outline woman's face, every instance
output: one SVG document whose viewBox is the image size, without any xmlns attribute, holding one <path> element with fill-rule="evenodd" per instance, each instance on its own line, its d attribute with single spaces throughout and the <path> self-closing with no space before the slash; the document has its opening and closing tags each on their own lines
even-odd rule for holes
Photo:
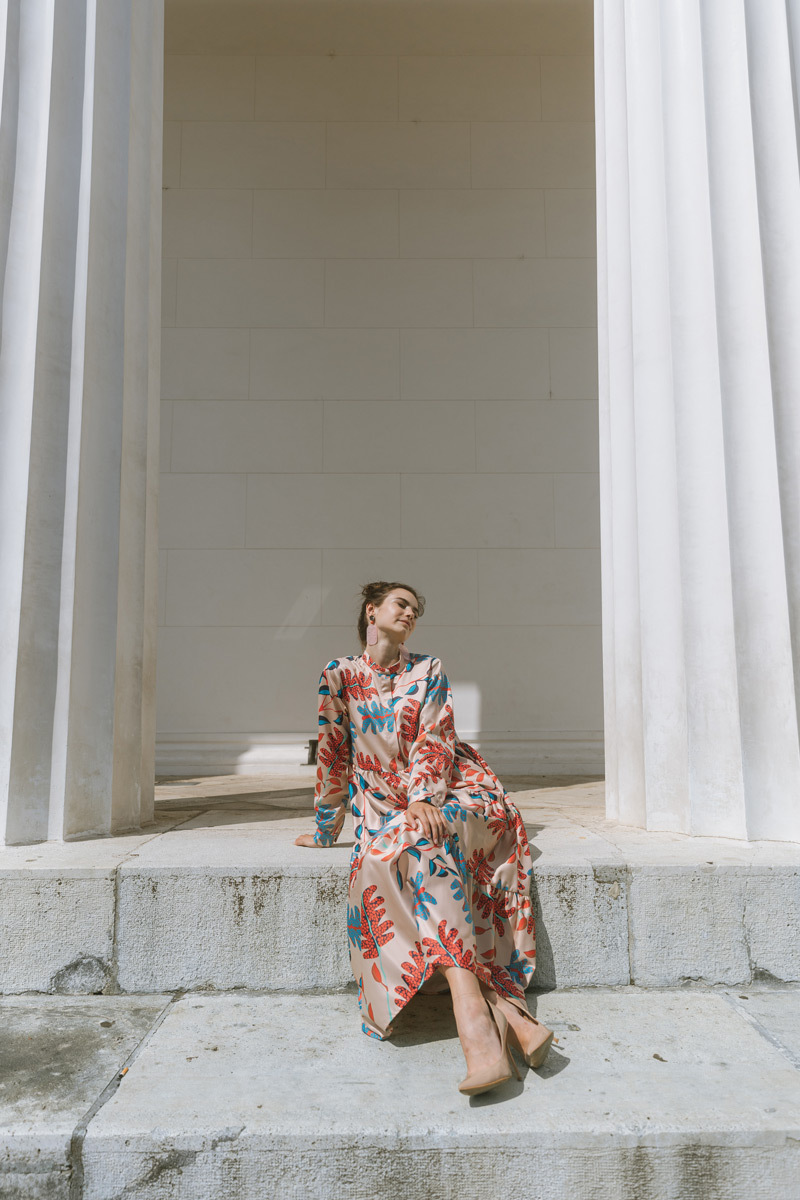
<svg viewBox="0 0 800 1200">
<path fill-rule="evenodd" d="M 374 614 L 376 627 L 379 631 L 395 637 L 398 642 L 405 642 L 414 629 L 418 615 L 418 602 L 414 594 L 405 589 L 395 589 L 388 594 L 379 606 L 373 606 L 372 610 L 368 607 L 367 612 L 368 618 L 371 610 Z"/>
</svg>

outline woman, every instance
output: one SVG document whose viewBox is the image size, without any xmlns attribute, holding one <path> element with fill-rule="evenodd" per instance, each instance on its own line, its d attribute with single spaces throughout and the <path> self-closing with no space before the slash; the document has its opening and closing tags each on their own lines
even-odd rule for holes
<svg viewBox="0 0 800 1200">
<path fill-rule="evenodd" d="M 351 858 L 348 913 L 351 965 L 358 985 L 363 1032 L 380 1039 L 389 1037 L 394 1017 L 435 973 L 449 985 L 468 1074 L 458 1087 L 465 1095 L 479 1094 L 519 1073 L 506 1045 L 509 1040 L 533 1067 L 542 1064 L 554 1036 L 527 1011 L 524 992 L 535 965 L 534 921 L 530 896 L 531 858 L 522 819 L 497 778 L 473 747 L 456 739 L 451 687 L 437 656 L 410 653 L 404 646 L 424 608 L 424 599 L 408 584 L 381 581 L 365 585 L 358 626 L 363 653 L 329 661 L 320 678 L 318 764 L 315 804 L 317 833 L 296 838 L 297 845 L 330 847 L 342 831 L 348 794 L 352 804 L 356 840 Z"/>
</svg>

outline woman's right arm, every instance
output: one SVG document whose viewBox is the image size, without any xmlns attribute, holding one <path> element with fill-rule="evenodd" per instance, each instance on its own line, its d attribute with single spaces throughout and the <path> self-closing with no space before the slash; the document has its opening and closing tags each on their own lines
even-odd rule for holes
<svg viewBox="0 0 800 1200">
<path fill-rule="evenodd" d="M 314 800 L 317 830 L 313 837 L 313 845 L 324 847 L 333 846 L 341 831 L 345 816 L 345 805 L 348 795 L 348 780 L 350 757 L 349 715 L 337 679 L 337 674 L 330 663 L 322 672 L 319 684 L 319 725 L 317 758 L 318 766 Z M 308 844 L 308 840 L 298 840 L 299 844 Z"/>
</svg>

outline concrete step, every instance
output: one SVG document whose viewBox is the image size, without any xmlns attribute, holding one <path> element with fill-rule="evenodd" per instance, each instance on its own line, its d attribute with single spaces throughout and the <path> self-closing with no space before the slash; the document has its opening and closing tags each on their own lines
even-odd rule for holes
<svg viewBox="0 0 800 1200">
<path fill-rule="evenodd" d="M 294 847 L 294 836 L 311 828 L 311 791 L 307 780 L 240 778 L 172 784 L 160 807 L 157 825 L 141 834 L 74 843 L 8 848 L 0 852 L 0 991 L 9 994 L 31 991 L 66 993 L 126 992 L 139 993 L 200 989 L 339 990 L 351 984 L 344 919 L 351 834 L 329 851 Z M 506 779 L 505 783 L 525 817 L 534 855 L 538 964 L 534 983 L 537 988 L 628 985 L 664 987 L 691 981 L 730 985 L 761 979 L 800 980 L 800 845 L 686 837 L 627 829 L 604 820 L 601 783 Z"/>
<path fill-rule="evenodd" d="M 511 1195 L 541 1200 L 797 1200 L 800 1164 L 800 988 L 579 990 L 539 996 L 537 1014 L 557 1031 L 560 1041 L 543 1068 L 472 1101 L 456 1092 L 464 1067 L 447 999 L 418 996 L 401 1017 L 396 1038 L 383 1044 L 362 1035 L 354 996 L 223 994 L 168 997 L 13 997 L 0 1001 L 4 1035 L 0 1043 L 0 1195 L 18 1200 L 287 1200 L 395 1200 L 398 1195 L 437 1200 L 473 1200 Z"/>
</svg>

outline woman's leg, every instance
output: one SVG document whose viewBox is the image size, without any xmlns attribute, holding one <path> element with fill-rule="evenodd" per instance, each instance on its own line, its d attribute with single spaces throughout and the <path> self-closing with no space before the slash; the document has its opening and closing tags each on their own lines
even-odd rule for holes
<svg viewBox="0 0 800 1200">
<path fill-rule="evenodd" d="M 440 970 L 444 973 L 451 992 L 459 1037 L 467 1064 L 468 1074 L 494 1064 L 500 1055 L 501 1046 L 497 1028 L 490 1014 L 477 976 L 470 970 L 454 966 L 440 966 Z"/>
</svg>

